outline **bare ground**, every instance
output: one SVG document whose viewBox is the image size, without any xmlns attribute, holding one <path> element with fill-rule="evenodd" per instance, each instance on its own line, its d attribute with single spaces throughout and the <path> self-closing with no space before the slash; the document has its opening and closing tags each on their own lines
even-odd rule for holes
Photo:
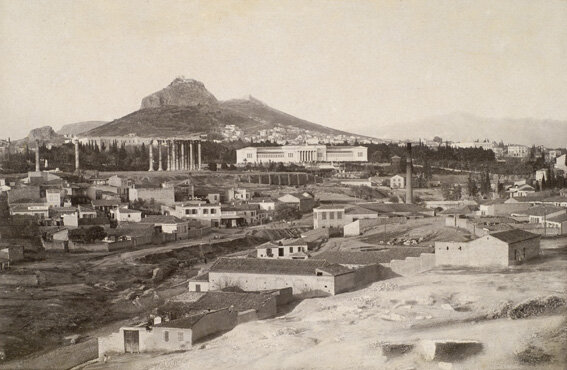
<svg viewBox="0 0 567 370">
<path fill-rule="evenodd" d="M 565 310 L 516 320 L 506 317 L 504 307 L 514 306 L 523 301 L 551 296 L 566 299 L 567 239 L 544 240 L 545 254 L 540 261 L 509 269 L 440 269 L 410 277 L 399 277 L 375 283 L 364 289 L 331 297 L 305 300 L 289 313 L 277 318 L 243 324 L 228 333 L 185 352 L 172 354 L 121 355 L 112 358 L 105 364 L 90 364 L 87 369 L 184 369 L 188 367 L 206 369 L 377 369 L 434 369 L 451 366 L 455 369 L 562 369 L 566 367 Z M 413 344 L 424 339 L 479 340 L 483 346 L 481 353 L 451 364 L 427 361 L 414 350 L 398 357 L 388 358 L 382 354 L 381 343 L 388 342 Z"/>
</svg>

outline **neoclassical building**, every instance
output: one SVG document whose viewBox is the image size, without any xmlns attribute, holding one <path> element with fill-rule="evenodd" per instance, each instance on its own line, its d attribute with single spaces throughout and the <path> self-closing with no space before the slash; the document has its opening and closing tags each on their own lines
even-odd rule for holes
<svg viewBox="0 0 567 370">
<path fill-rule="evenodd" d="M 237 150 L 237 164 L 275 162 L 290 163 L 327 162 L 367 162 L 367 148 L 363 146 L 337 146 L 315 145 L 287 145 L 285 146 L 263 147 L 248 147 Z"/>
</svg>

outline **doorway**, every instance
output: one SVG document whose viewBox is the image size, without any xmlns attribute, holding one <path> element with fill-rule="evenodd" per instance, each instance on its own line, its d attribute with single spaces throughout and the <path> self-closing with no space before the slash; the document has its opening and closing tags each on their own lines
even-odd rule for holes
<svg viewBox="0 0 567 370">
<path fill-rule="evenodd" d="M 139 331 L 135 330 L 124 330 L 124 340 L 125 352 L 128 353 L 139 353 Z"/>
</svg>

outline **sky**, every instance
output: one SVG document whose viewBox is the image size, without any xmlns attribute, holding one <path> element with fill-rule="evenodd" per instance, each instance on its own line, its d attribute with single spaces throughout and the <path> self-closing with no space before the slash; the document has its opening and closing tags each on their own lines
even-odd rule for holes
<svg viewBox="0 0 567 370">
<path fill-rule="evenodd" d="M 199 80 L 220 100 L 253 96 L 273 107 L 301 118 L 335 128 L 377 137 L 384 136 L 380 128 L 388 123 L 411 121 L 454 112 L 465 112 L 484 117 L 505 118 L 533 118 L 567 120 L 567 1 L 449 0 L 392 1 L 370 0 L 338 1 L 306 0 L 259 1 L 87 0 L 0 0 L 0 137 L 23 138 L 31 128 L 50 125 L 56 129 L 67 123 L 91 120 L 113 120 L 139 109 L 142 98 L 165 87 L 178 75 Z"/>
</svg>

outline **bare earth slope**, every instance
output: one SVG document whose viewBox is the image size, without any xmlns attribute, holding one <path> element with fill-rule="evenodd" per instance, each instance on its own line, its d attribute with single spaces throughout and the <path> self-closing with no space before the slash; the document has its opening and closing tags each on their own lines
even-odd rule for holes
<svg viewBox="0 0 567 370">
<path fill-rule="evenodd" d="M 565 367 L 565 318 L 563 314 L 531 317 L 517 320 L 498 318 L 506 305 L 515 305 L 528 299 L 552 296 L 566 298 L 567 243 L 563 240 L 558 248 L 546 250 L 544 257 L 538 262 L 506 270 L 469 270 L 441 269 L 411 277 L 400 277 L 375 283 L 362 290 L 326 298 L 305 300 L 289 313 L 274 319 L 246 323 L 219 337 L 185 352 L 165 355 L 150 354 L 115 356 L 106 364 L 93 364 L 86 368 L 145 369 L 186 369 L 189 363 L 192 368 L 207 369 L 362 369 L 439 369 L 443 365 L 436 361 L 428 362 L 414 350 L 402 356 L 388 358 L 382 354 L 381 343 L 390 342 L 411 344 L 423 339 L 477 340 L 484 346 L 481 352 L 469 358 L 453 363 L 453 369 L 560 369 Z M 543 361 L 536 356 L 527 359 L 537 362 L 522 362 L 520 354 L 532 345 L 541 348 L 551 357 L 549 361 Z"/>
</svg>

